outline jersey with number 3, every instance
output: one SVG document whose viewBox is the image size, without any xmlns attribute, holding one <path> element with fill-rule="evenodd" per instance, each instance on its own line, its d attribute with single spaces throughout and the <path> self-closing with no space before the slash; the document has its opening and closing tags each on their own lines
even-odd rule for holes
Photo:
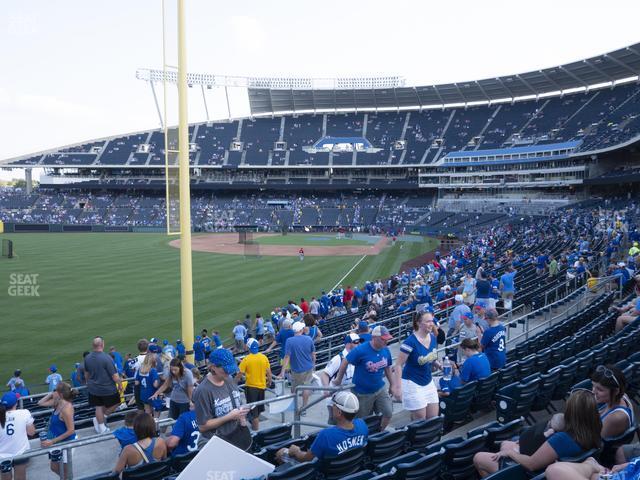
<svg viewBox="0 0 640 480">
<path fill-rule="evenodd" d="M 10 458 L 14 456 L 19 455 L 29 449 L 29 440 L 27 434 L 27 426 L 33 424 L 34 420 L 30 412 L 24 408 L 11 411 L 7 411 L 4 427 L 0 428 L 0 459 Z"/>
<path fill-rule="evenodd" d="M 172 429 L 171 435 L 179 437 L 180 439 L 179 443 L 172 452 L 172 456 L 183 454 L 197 450 L 200 434 L 196 418 L 195 411 L 190 411 L 181 414 L 176 421 Z"/>
<path fill-rule="evenodd" d="M 498 325 L 486 329 L 482 337 L 482 341 L 481 342 L 484 352 L 489 360 L 492 370 L 502 368 L 506 363 L 506 331 L 504 325 Z"/>
</svg>

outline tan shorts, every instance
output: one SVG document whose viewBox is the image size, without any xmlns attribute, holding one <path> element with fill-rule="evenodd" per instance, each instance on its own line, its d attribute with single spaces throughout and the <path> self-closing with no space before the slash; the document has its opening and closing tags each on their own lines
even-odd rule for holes
<svg viewBox="0 0 640 480">
<path fill-rule="evenodd" d="M 297 373 L 291 371 L 291 379 L 292 389 L 294 389 L 298 386 L 307 385 L 311 384 L 313 377 L 313 370 L 309 370 L 309 371 Z"/>
</svg>

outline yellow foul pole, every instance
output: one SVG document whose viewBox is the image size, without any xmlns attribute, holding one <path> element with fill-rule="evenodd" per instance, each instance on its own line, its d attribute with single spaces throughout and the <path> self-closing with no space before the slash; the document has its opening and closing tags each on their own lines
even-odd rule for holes
<svg viewBox="0 0 640 480">
<path fill-rule="evenodd" d="M 185 22 L 185 0 L 178 0 L 178 89 L 179 111 L 179 190 L 180 212 L 180 230 L 181 234 L 180 249 L 181 297 L 181 315 L 182 339 L 186 349 L 190 352 L 194 339 L 193 302 L 192 275 L 191 227 L 190 208 L 190 179 L 189 156 L 188 120 L 187 97 L 187 72 Z M 190 362 L 194 361 L 191 354 L 187 356 Z"/>
</svg>

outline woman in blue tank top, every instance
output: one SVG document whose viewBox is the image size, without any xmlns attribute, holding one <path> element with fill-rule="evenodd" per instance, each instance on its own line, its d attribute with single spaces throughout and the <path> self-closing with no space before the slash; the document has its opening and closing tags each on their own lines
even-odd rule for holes
<svg viewBox="0 0 640 480">
<path fill-rule="evenodd" d="M 603 426 L 601 436 L 604 438 L 616 437 L 622 434 L 635 424 L 633 408 L 629 400 L 625 394 L 627 383 L 623 373 L 616 367 L 612 365 L 601 365 L 597 367 L 592 376 L 592 390 L 598 404 L 598 409 Z"/>
<path fill-rule="evenodd" d="M 114 469 L 114 473 L 120 473 L 126 468 L 130 468 L 149 463 L 152 463 L 163 460 L 167 457 L 167 448 L 163 439 L 158 437 L 155 421 L 151 415 L 147 413 L 140 413 L 134 420 L 133 428 L 138 441 L 133 444 L 126 446 L 122 451 Z"/>
<path fill-rule="evenodd" d="M 50 393 L 39 401 L 38 405 L 46 407 L 50 407 L 54 409 L 49 421 L 47 432 L 47 439 L 41 442 L 41 447 L 50 447 L 57 444 L 77 439 L 75 431 L 74 420 L 74 407 L 72 403 L 75 393 L 67 383 L 59 382 L 54 391 Z M 68 478 L 70 473 L 67 469 L 67 464 L 69 460 L 67 450 L 63 451 L 64 478 Z M 58 475 L 60 475 L 58 462 L 51 462 L 51 470 Z"/>
</svg>

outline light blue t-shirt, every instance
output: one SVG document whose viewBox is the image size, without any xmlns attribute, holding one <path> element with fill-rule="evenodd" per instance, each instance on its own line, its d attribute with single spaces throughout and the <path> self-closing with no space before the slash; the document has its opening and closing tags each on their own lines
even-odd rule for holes
<svg viewBox="0 0 640 480">
<path fill-rule="evenodd" d="M 245 338 L 247 333 L 247 329 L 242 325 L 236 325 L 233 329 L 234 339 L 236 340 L 240 340 L 244 341 Z"/>
<path fill-rule="evenodd" d="M 506 273 L 501 276 L 500 279 L 502 283 L 503 287 L 503 292 L 511 293 L 515 293 L 514 278 L 517 272 L 515 270 L 514 272 Z"/>
<path fill-rule="evenodd" d="M 458 323 L 459 325 L 462 321 L 462 315 L 465 313 L 471 312 L 470 308 L 465 304 L 460 304 L 455 306 L 450 316 L 448 321 L 448 325 L 450 329 L 455 328 Z"/>
<path fill-rule="evenodd" d="M 46 379 L 46 383 L 49 385 L 48 390 L 49 392 L 53 392 L 55 390 L 58 383 L 62 382 L 62 376 L 58 373 L 53 373 L 49 375 L 48 375 Z"/>
<path fill-rule="evenodd" d="M 315 345 L 312 339 L 306 335 L 295 335 L 286 341 L 285 356 L 289 355 L 291 371 L 295 373 L 302 373 L 313 369 L 314 365 L 312 355 L 315 350 Z"/>
</svg>

